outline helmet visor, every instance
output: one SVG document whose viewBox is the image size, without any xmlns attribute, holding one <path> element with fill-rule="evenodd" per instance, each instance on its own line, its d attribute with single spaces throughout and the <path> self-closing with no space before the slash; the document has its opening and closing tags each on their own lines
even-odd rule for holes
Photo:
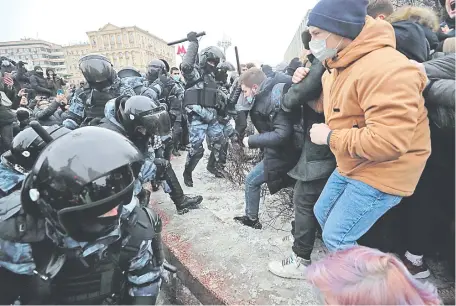
<svg viewBox="0 0 456 306">
<path fill-rule="evenodd" d="M 130 203 L 133 196 L 133 189 L 135 180 L 132 168 L 128 165 L 119 168 L 106 175 L 99 178 L 86 185 L 79 194 L 73 196 L 68 200 L 71 206 L 62 209 L 58 211 L 58 219 L 60 224 L 69 236 L 78 241 L 93 241 L 106 235 L 113 231 L 119 224 L 120 215 L 122 206 Z"/>
<path fill-rule="evenodd" d="M 151 136 L 155 135 L 164 136 L 169 134 L 171 130 L 171 122 L 168 113 L 165 108 L 160 106 L 152 110 L 142 113 L 140 118 L 140 122 L 143 127 L 147 130 L 147 134 Z"/>
</svg>

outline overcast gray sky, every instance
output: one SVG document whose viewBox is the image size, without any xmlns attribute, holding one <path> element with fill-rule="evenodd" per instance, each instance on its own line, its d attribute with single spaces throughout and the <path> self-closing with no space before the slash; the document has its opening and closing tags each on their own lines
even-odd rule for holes
<svg viewBox="0 0 456 306">
<path fill-rule="evenodd" d="M 24 37 L 37 38 L 60 44 L 67 44 L 87 41 L 86 31 L 97 30 L 109 22 L 120 27 L 136 25 L 167 41 L 184 38 L 189 31 L 206 31 L 207 35 L 200 42 L 201 48 L 215 43 L 222 38 L 224 33 L 232 39 L 232 46 L 227 51 L 228 61 L 234 61 L 234 45 L 238 45 L 241 62 L 245 62 L 257 60 L 268 64 L 275 65 L 282 61 L 285 52 L 307 10 L 315 4 L 317 0 L 284 0 L 280 1 L 240 0 L 223 1 L 215 0 L 115 0 L 0 0 L 4 9 L 2 15 L 3 29 L 0 33 L 0 41 L 17 40 Z"/>
</svg>

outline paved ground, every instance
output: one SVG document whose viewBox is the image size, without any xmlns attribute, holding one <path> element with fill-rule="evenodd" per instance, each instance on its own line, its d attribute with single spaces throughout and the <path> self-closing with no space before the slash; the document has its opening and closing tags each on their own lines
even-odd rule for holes
<svg viewBox="0 0 456 306">
<path fill-rule="evenodd" d="M 243 192 L 223 179 L 216 179 L 205 171 L 207 155 L 199 164 L 194 175 L 195 188 L 184 187 L 185 192 L 204 195 L 204 200 L 200 209 L 181 216 L 177 215 L 169 197 L 160 191 L 152 194 L 152 205 L 161 215 L 165 224 L 163 239 L 177 259 L 184 264 L 191 274 L 221 302 L 231 304 L 316 304 L 311 287 L 305 281 L 281 279 L 271 274 L 267 269 L 268 262 L 272 260 L 280 260 L 291 252 L 291 249 L 281 249 L 270 245 L 269 239 L 283 236 L 289 232 L 285 230 L 289 222 L 283 223 L 283 218 L 275 218 L 278 210 L 271 196 L 261 206 L 262 213 L 261 220 L 267 221 L 262 230 L 255 230 L 238 224 L 233 221 L 234 216 L 243 214 L 244 206 Z M 181 180 L 185 156 L 172 160 L 173 167 Z M 323 256 L 323 249 L 319 242 L 314 253 L 314 260 Z"/>
</svg>

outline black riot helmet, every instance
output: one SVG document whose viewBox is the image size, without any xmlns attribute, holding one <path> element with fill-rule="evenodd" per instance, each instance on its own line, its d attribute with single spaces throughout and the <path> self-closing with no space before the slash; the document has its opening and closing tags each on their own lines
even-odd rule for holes
<svg viewBox="0 0 456 306">
<path fill-rule="evenodd" d="M 33 214 L 37 210 L 51 224 L 56 232 L 82 242 L 91 242 L 107 235 L 114 230 L 119 228 L 121 211 L 123 206 L 133 201 L 134 183 L 139 171 L 143 156 L 136 146 L 121 134 L 101 127 L 82 127 L 52 141 L 39 156 L 31 171 L 24 181 L 21 193 L 21 201 L 25 211 Z"/>
<path fill-rule="evenodd" d="M 151 61 L 148 65 L 147 70 L 147 78 L 150 82 L 154 82 L 157 79 L 162 75 L 166 75 L 167 74 L 166 67 L 165 63 L 161 60 L 157 59 Z"/>
<path fill-rule="evenodd" d="M 170 67 L 168 62 L 164 59 L 160 59 L 165 65 L 165 69 L 168 74 L 170 71 Z"/>
<path fill-rule="evenodd" d="M 136 68 L 132 67 L 126 67 L 118 71 L 117 75 L 119 78 L 132 77 L 141 77 L 141 74 Z"/>
<path fill-rule="evenodd" d="M 84 77 L 91 87 L 98 90 L 101 90 L 108 87 L 112 85 L 116 78 L 116 73 L 111 62 L 105 56 L 97 54 L 90 54 L 82 57 L 79 61 L 79 67 Z"/>
<path fill-rule="evenodd" d="M 225 56 L 221 49 L 217 47 L 213 46 L 208 46 L 210 47 L 205 48 L 200 52 L 199 57 L 199 65 L 201 69 L 205 69 L 209 72 L 213 72 L 215 73 L 217 65 L 221 62 L 225 61 Z"/>
<path fill-rule="evenodd" d="M 228 71 L 235 71 L 235 67 L 230 62 L 224 61 L 226 62 L 222 62 L 217 65 L 217 69 L 215 75 L 215 77 L 216 81 L 221 82 L 227 82 L 228 75 Z"/>
<path fill-rule="evenodd" d="M 132 138 L 140 134 L 149 137 L 157 135 L 163 136 L 169 134 L 171 127 L 169 115 L 164 106 L 158 106 L 149 98 L 145 96 L 134 96 L 128 98 L 122 97 L 116 98 L 116 108 L 120 114 L 119 118 L 127 132 Z"/>
<path fill-rule="evenodd" d="M 33 165 L 42 151 L 46 147 L 47 143 L 37 134 L 33 128 L 28 127 L 16 135 L 13 140 L 11 145 L 11 149 L 7 151 L 1 156 L 1 160 L 4 165 L 21 173 L 25 174 L 31 171 Z M 52 138 L 56 139 L 72 131 L 62 126 L 53 125 L 55 126 L 49 126 L 43 127 L 51 136 Z"/>
</svg>

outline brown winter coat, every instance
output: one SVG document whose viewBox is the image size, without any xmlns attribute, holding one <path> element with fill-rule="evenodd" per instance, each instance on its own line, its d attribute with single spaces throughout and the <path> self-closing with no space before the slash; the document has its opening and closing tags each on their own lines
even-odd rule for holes
<svg viewBox="0 0 456 306">
<path fill-rule="evenodd" d="M 409 196 L 413 193 L 430 153 L 430 138 L 429 123 L 422 93 L 426 83 L 426 76 L 404 56 L 395 50 L 395 37 L 393 29 L 389 23 L 367 17 L 365 26 L 360 34 L 352 43 L 339 53 L 337 59 L 327 61 L 327 66 L 332 69 L 323 75 L 323 88 L 325 121 L 333 131 L 330 137 L 330 147 L 336 158 L 339 172 L 343 175 L 366 183 L 386 193 L 402 196 Z"/>
</svg>

